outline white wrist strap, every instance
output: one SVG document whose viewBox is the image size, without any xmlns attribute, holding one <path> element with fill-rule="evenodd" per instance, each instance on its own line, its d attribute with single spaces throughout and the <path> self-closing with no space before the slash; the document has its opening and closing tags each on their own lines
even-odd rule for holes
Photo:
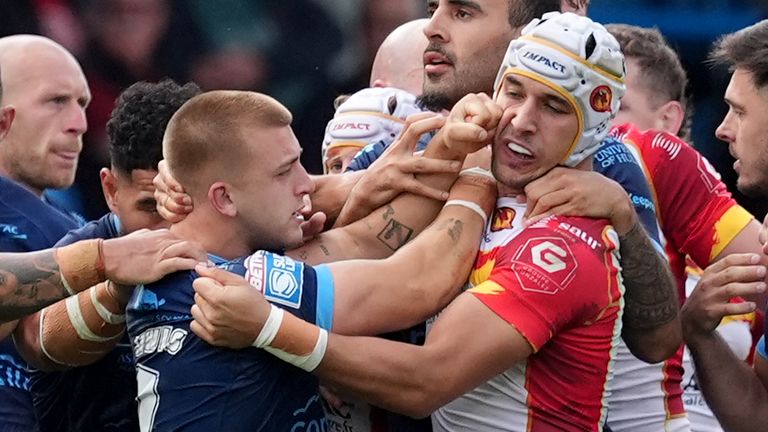
<svg viewBox="0 0 768 432">
<path fill-rule="evenodd" d="M 269 346 L 277 334 L 281 326 L 284 314 L 284 310 L 270 304 L 271 308 L 270 313 L 261 331 L 252 344 L 253 347 L 262 348 Z"/>
<path fill-rule="evenodd" d="M 324 356 L 327 347 L 328 337 L 328 332 L 324 329 L 320 329 L 320 331 L 317 342 L 312 352 L 308 355 L 304 356 L 300 356 L 266 346 L 265 350 L 286 362 L 298 367 L 308 372 L 312 372 L 321 362 Z"/>
<path fill-rule="evenodd" d="M 484 210 L 476 203 L 471 201 L 455 199 L 456 200 L 450 200 L 446 202 L 444 206 L 452 206 L 450 205 L 462 206 L 471 210 L 478 214 L 482 218 L 484 227 L 487 222 L 487 216 Z"/>
<path fill-rule="evenodd" d="M 79 338 L 85 341 L 101 343 L 110 341 L 122 336 L 122 334 L 110 337 L 99 336 L 90 329 L 87 324 L 80 308 L 78 296 L 70 296 L 65 301 L 66 310 L 70 321 Z"/>
<path fill-rule="evenodd" d="M 126 319 L 125 314 L 115 314 L 109 311 L 102 303 L 98 301 L 96 291 L 97 287 L 92 287 L 90 290 L 90 297 L 93 305 L 96 311 L 101 318 L 107 323 L 114 325 L 121 324 L 125 323 Z"/>
<path fill-rule="evenodd" d="M 257 348 L 262 348 L 284 361 L 300 368 L 306 371 L 311 372 L 319 365 L 323 358 L 327 347 L 328 337 L 328 333 L 325 329 L 320 329 L 318 339 L 312 351 L 309 355 L 303 356 L 296 355 L 279 349 L 273 348 L 269 346 L 276 336 L 281 326 L 285 312 L 281 309 L 271 304 L 270 313 L 260 333 L 251 345 Z"/>
<path fill-rule="evenodd" d="M 473 167 L 471 168 L 465 169 L 460 172 L 460 175 L 472 175 L 486 177 L 496 182 L 496 180 L 491 171 L 485 169 L 480 167 Z"/>
<path fill-rule="evenodd" d="M 73 290 L 63 274 L 63 272 L 60 272 L 60 278 L 61 282 L 69 296 L 73 296 L 77 294 L 77 292 Z"/>
</svg>

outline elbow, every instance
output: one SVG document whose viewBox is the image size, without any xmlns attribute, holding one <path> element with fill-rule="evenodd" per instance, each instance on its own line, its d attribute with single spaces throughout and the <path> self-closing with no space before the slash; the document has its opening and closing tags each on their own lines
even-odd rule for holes
<svg viewBox="0 0 768 432">
<path fill-rule="evenodd" d="M 417 378 L 410 381 L 400 412 L 405 415 L 417 419 L 426 418 L 438 409 L 459 396 L 464 392 L 459 390 L 459 384 L 454 377 L 455 373 L 435 365 L 440 363 L 426 362 L 431 367 L 423 367 L 416 373 L 408 375 Z"/>
<path fill-rule="evenodd" d="M 407 401 L 401 408 L 400 412 L 409 417 L 416 419 L 420 419 L 428 417 L 443 404 L 438 403 L 437 390 L 434 385 L 419 384 L 410 391 L 409 397 L 405 398 Z"/>
<path fill-rule="evenodd" d="M 681 347 L 683 342 L 682 333 L 679 317 L 671 322 L 659 327 L 653 329 L 633 330 L 627 329 L 621 334 L 624 340 L 631 353 L 639 359 L 647 363 L 653 364 L 662 362 L 674 356 Z"/>
</svg>

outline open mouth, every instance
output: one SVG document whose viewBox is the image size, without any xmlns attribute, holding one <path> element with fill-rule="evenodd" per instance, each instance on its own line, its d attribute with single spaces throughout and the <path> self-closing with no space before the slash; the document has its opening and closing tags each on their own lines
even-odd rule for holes
<svg viewBox="0 0 768 432">
<path fill-rule="evenodd" d="M 300 210 L 298 210 L 292 214 L 292 218 L 300 222 L 304 222 L 306 220 L 301 212 L 301 208 Z"/>
<path fill-rule="evenodd" d="M 507 148 L 513 152 L 516 156 L 522 159 L 529 160 L 533 159 L 533 154 L 529 150 L 522 146 L 513 142 L 507 143 Z"/>
</svg>

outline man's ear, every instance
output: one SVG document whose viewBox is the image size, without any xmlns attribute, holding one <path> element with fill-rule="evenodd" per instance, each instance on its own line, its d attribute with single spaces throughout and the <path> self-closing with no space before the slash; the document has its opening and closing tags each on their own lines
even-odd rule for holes
<svg viewBox="0 0 768 432">
<path fill-rule="evenodd" d="M 2 141 L 8 133 L 12 125 L 13 121 L 15 117 L 15 108 L 12 106 L 8 106 L 0 108 L 0 141 Z"/>
<path fill-rule="evenodd" d="M 116 213 L 118 198 L 118 189 L 117 184 L 118 180 L 117 175 L 115 170 L 108 168 L 102 168 L 100 171 L 100 178 L 103 194 L 106 202 L 110 210 L 114 213 Z"/>
<path fill-rule="evenodd" d="M 669 101 L 657 109 L 655 129 L 665 131 L 676 136 L 682 127 L 685 120 L 685 113 L 681 104 L 677 101 Z"/>
<path fill-rule="evenodd" d="M 208 199 L 211 206 L 218 212 L 223 215 L 230 217 L 235 217 L 237 214 L 237 207 L 230 195 L 231 186 L 229 184 L 222 182 L 216 182 L 209 187 L 208 194 Z"/>
</svg>

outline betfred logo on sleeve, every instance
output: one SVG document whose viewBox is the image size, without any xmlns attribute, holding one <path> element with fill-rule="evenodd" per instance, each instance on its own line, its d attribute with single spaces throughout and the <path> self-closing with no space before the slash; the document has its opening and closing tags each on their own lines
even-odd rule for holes
<svg viewBox="0 0 768 432">
<path fill-rule="evenodd" d="M 566 241 L 558 237 L 539 237 L 530 239 L 518 249 L 512 260 L 511 268 L 520 285 L 521 289 L 531 292 L 536 292 L 544 294 L 554 294 L 566 288 L 573 279 L 578 265 L 573 253 Z"/>
<path fill-rule="evenodd" d="M 257 288 L 269 302 L 284 305 L 298 310 L 301 305 L 303 286 L 303 264 L 288 257 L 263 251 L 259 251 L 246 259 L 244 265 L 246 269 L 245 277 L 251 285 Z"/>
</svg>

